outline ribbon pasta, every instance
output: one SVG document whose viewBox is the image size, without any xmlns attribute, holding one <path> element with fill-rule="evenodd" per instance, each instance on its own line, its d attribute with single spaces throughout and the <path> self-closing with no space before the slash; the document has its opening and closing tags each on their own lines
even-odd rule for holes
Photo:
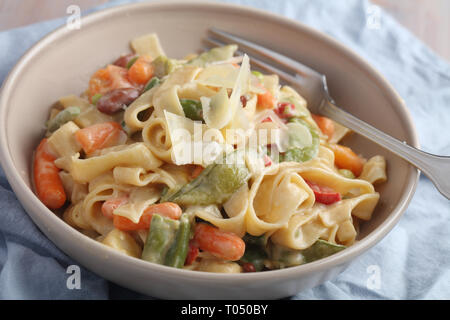
<svg viewBox="0 0 450 320">
<path fill-rule="evenodd" d="M 366 160 L 338 143 L 350 130 L 326 118 L 327 129 L 307 109 L 307 101 L 290 86 L 281 86 L 277 75 L 265 75 L 251 71 L 249 56 L 232 57 L 238 46 L 217 48 L 188 60 L 175 60 L 166 58 L 155 33 L 131 41 L 137 57 L 122 56 L 114 66 L 99 70 L 90 80 L 88 90 L 79 97 L 70 95 L 61 98 L 52 108 L 50 118 L 53 124 L 46 134 L 44 151 L 36 152 L 34 181 L 37 186 L 41 179 L 52 179 L 43 183 L 47 189 L 58 183 L 68 201 L 55 209 L 64 221 L 85 234 L 118 251 L 135 258 L 156 259 L 161 263 L 186 269 L 211 272 L 234 273 L 285 267 L 307 262 L 316 245 L 324 245 L 331 254 L 357 242 L 360 222 L 371 220 L 380 197 L 374 186 L 387 181 L 385 157 L 378 155 Z M 70 113 L 71 107 L 78 107 L 75 117 L 59 122 L 61 112 Z M 151 251 L 156 242 L 160 246 L 158 254 Z M 294 264 L 286 260 L 291 254 Z"/>
</svg>

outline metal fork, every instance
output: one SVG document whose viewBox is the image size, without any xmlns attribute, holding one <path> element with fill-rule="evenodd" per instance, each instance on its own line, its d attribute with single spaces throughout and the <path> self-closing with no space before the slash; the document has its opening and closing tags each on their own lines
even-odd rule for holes
<svg viewBox="0 0 450 320">
<path fill-rule="evenodd" d="M 218 29 L 214 28 L 209 30 L 211 36 L 205 39 L 205 43 L 211 47 L 227 44 L 237 44 L 240 50 L 248 54 L 252 65 L 269 73 L 276 74 L 285 82 L 296 84 L 300 92 L 306 99 L 311 112 L 325 116 L 333 120 L 389 150 L 410 163 L 421 171 L 433 182 L 436 187 L 446 198 L 450 200 L 450 157 L 434 155 L 420 150 L 396 139 L 337 107 L 329 93 L 325 76 L 314 70 L 288 57 L 247 40 Z"/>
</svg>

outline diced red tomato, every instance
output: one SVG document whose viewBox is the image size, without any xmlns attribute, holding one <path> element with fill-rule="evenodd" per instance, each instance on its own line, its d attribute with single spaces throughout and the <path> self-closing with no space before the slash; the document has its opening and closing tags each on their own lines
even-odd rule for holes
<svg viewBox="0 0 450 320">
<path fill-rule="evenodd" d="M 294 104 L 287 102 L 279 102 L 276 109 L 274 110 L 276 114 L 277 114 L 279 118 L 284 119 L 291 118 L 295 116 L 295 111 L 296 109 Z"/>
<path fill-rule="evenodd" d="M 316 202 L 318 202 L 326 205 L 330 205 L 341 200 L 341 195 L 331 188 L 324 186 L 319 185 L 313 182 L 307 181 L 305 181 L 313 191 L 315 196 Z"/>
</svg>

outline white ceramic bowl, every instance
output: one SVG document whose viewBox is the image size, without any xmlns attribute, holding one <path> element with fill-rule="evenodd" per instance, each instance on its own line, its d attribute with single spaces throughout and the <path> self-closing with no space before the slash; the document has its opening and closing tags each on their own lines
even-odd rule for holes
<svg viewBox="0 0 450 320">
<path fill-rule="evenodd" d="M 334 278 L 354 259 L 381 240 L 395 225 L 406 208 L 414 192 L 419 174 L 413 167 L 372 143 L 357 136 L 347 141 L 355 150 L 367 156 L 382 154 L 387 158 L 389 181 L 380 188 L 381 200 L 371 220 L 361 227 L 360 241 L 343 251 L 327 258 L 297 267 L 266 272 L 239 274 L 219 274 L 181 270 L 151 263 L 123 255 L 83 235 L 62 221 L 39 201 L 31 189 L 31 160 L 33 150 L 43 135 L 43 125 L 48 114 L 49 106 L 61 96 L 73 93 L 78 94 L 85 90 L 90 74 L 108 61 L 112 61 L 119 55 L 129 51 L 129 40 L 144 33 L 157 32 L 169 57 L 179 57 L 202 48 L 201 42 L 210 27 L 214 26 L 244 36 L 299 60 L 327 75 L 331 92 L 338 105 L 382 130 L 417 147 L 418 142 L 411 119 L 400 98 L 382 76 L 359 57 L 332 39 L 299 23 L 280 16 L 242 6 L 207 2 L 166 1 L 162 3 L 145 3 L 122 6 L 95 13 L 83 18 L 81 30 L 72 30 L 62 27 L 48 35 L 28 51 L 16 65 L 4 83 L 0 103 L 0 153 L 1 163 L 11 185 L 20 201 L 35 223 L 58 247 L 78 262 L 99 275 L 121 285 L 155 297 L 166 298 L 196 298 L 213 299 L 224 298 L 269 299 L 286 297 Z"/>
</svg>

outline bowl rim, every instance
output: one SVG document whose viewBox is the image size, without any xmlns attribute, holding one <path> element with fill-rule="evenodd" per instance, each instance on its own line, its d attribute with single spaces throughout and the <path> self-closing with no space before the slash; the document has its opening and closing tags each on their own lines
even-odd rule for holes
<svg viewBox="0 0 450 320">
<path fill-rule="evenodd" d="M 209 280 L 220 284 L 247 281 L 263 280 L 268 277 L 273 276 L 278 280 L 296 278 L 312 272 L 317 272 L 350 262 L 354 258 L 365 252 L 383 239 L 396 224 L 403 214 L 410 202 L 417 187 L 420 171 L 408 164 L 409 168 L 408 178 L 405 182 L 405 191 L 397 206 L 392 209 L 389 216 L 374 230 L 365 237 L 345 250 L 328 257 L 303 265 L 282 269 L 251 273 L 229 274 L 212 273 L 174 268 L 152 263 L 125 255 L 86 236 L 66 223 L 41 203 L 32 190 L 26 185 L 14 164 L 9 151 L 9 145 L 7 139 L 8 100 L 19 76 L 26 68 L 28 61 L 38 54 L 50 44 L 71 32 L 64 24 L 49 33 L 28 49 L 11 70 L 3 83 L 0 93 L 0 162 L 10 184 L 23 206 L 21 199 L 26 199 L 33 208 L 32 213 L 25 210 L 42 232 L 48 237 L 47 231 L 40 227 L 36 220 L 46 221 L 42 223 L 59 229 L 85 249 L 89 248 L 92 252 L 115 259 L 118 264 L 125 265 L 148 272 L 163 273 L 170 277 L 187 276 L 192 277 L 198 280 Z M 395 110 L 403 120 L 412 146 L 419 147 L 418 136 L 411 115 L 399 94 L 380 72 L 373 67 L 363 58 L 346 46 L 324 33 L 298 21 L 279 14 L 244 5 L 227 3 L 219 3 L 206 0 L 169 0 L 124 4 L 115 6 L 94 12 L 82 17 L 82 24 L 86 25 L 95 23 L 120 12 L 139 10 L 144 8 L 148 10 L 175 7 L 192 6 L 218 12 L 222 9 L 229 10 L 260 17 L 285 26 L 289 28 L 298 30 L 334 48 L 351 60 L 372 79 L 376 82 L 380 89 L 392 96 L 398 106 Z M 68 256 L 67 250 L 63 250 L 60 245 L 50 240 L 56 246 Z M 80 262 L 71 257 L 76 263 Z"/>
</svg>

